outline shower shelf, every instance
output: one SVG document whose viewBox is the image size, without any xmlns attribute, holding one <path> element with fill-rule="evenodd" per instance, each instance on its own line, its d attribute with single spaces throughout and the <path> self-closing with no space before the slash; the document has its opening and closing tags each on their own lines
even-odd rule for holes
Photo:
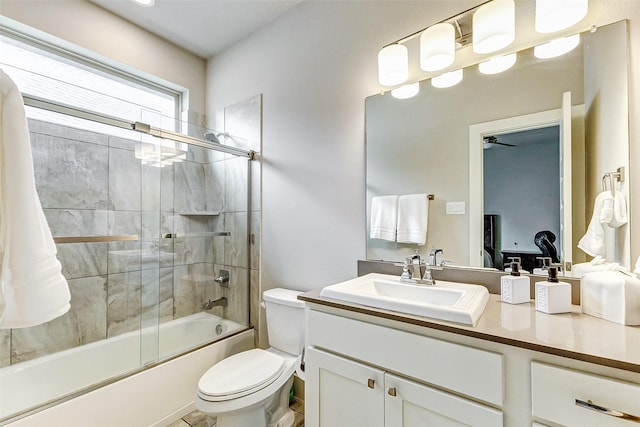
<svg viewBox="0 0 640 427">
<path fill-rule="evenodd" d="M 183 211 L 181 212 L 177 212 L 178 215 L 185 216 L 218 216 L 220 215 L 220 211 Z"/>
</svg>

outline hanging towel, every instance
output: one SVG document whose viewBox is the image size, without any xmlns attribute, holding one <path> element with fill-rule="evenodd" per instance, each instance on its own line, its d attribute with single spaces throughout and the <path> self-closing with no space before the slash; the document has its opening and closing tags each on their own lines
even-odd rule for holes
<svg viewBox="0 0 640 427">
<path fill-rule="evenodd" d="M 375 239 L 379 239 L 391 241 L 395 241 L 396 237 L 397 209 L 398 195 L 391 195 L 389 196 L 380 196 L 372 198 L 371 207 L 371 215 L 370 238 Z"/>
<path fill-rule="evenodd" d="M 605 236 L 602 221 L 610 221 L 613 215 L 613 197 L 608 190 L 597 195 L 594 205 L 593 214 L 585 234 L 578 243 L 578 247 L 590 256 L 605 256 Z"/>
<path fill-rule="evenodd" d="M 614 228 L 620 227 L 628 222 L 628 213 L 626 200 L 626 196 L 618 191 L 614 197 L 610 191 L 604 191 L 597 196 L 595 201 L 593 215 L 586 233 L 579 241 L 578 247 L 586 253 L 592 256 L 605 256 L 605 233 L 603 227 L 604 225 Z"/>
<path fill-rule="evenodd" d="M 32 155 L 24 107 L 21 94 L 13 81 L 0 68 L 0 260 L 0 329 L 28 327 L 47 322 L 67 312 L 70 307 L 70 294 L 67 282 L 61 272 L 61 265 L 56 256 L 56 249 L 36 191 Z"/>
<path fill-rule="evenodd" d="M 616 228 L 620 227 L 628 222 L 628 217 L 626 197 L 622 192 L 616 192 L 614 199 L 613 206 L 612 215 L 607 224 L 611 227 Z"/>
<path fill-rule="evenodd" d="M 418 245 L 424 245 L 426 241 L 428 218 L 428 198 L 427 194 L 414 194 L 410 195 L 403 195 L 398 198 L 397 243 L 414 243 Z"/>
</svg>

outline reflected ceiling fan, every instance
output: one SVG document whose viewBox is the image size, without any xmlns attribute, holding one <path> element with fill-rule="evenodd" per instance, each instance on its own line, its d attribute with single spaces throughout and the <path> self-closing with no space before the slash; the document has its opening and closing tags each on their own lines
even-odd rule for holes
<svg viewBox="0 0 640 427">
<path fill-rule="evenodd" d="M 516 147 L 516 145 L 500 142 L 498 141 L 497 137 L 493 136 L 487 136 L 483 137 L 483 149 L 487 149 L 491 148 L 496 145 L 498 145 L 510 147 Z"/>
</svg>

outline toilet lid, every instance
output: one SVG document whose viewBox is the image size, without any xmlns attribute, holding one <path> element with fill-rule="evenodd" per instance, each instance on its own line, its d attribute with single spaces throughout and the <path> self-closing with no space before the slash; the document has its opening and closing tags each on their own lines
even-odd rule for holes
<svg viewBox="0 0 640 427">
<path fill-rule="evenodd" d="M 254 391 L 265 387 L 274 381 L 281 373 L 284 368 L 285 360 L 281 356 L 259 349 L 252 349 L 231 356 L 217 363 L 202 376 L 198 384 L 200 394 L 208 397 L 212 400 L 224 400 L 244 396 Z"/>
</svg>

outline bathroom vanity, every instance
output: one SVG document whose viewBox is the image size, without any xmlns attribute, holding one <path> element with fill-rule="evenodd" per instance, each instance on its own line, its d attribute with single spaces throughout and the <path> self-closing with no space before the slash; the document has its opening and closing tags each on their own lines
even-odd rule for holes
<svg viewBox="0 0 640 427">
<path fill-rule="evenodd" d="M 501 303 L 498 295 L 491 295 L 484 312 L 474 327 L 360 305 L 320 296 L 320 291 L 312 291 L 298 297 L 307 303 L 307 329 L 305 411 L 306 425 L 311 427 L 330 426 L 463 426 L 631 426 L 640 423 L 640 328 L 628 327 L 581 314 L 577 305 L 571 314 L 553 315 L 536 312 L 532 304 L 512 305 Z"/>
</svg>

